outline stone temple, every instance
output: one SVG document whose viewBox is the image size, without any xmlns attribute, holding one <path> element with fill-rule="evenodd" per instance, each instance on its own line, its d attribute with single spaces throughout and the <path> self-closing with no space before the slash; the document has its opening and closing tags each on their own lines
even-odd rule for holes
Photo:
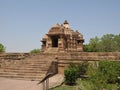
<svg viewBox="0 0 120 90">
<path fill-rule="evenodd" d="M 74 52 L 72 51 L 76 52 L 80 52 L 83 51 L 83 41 L 84 43 L 83 35 L 79 32 L 77 30 L 75 31 L 71 29 L 68 22 L 67 21 L 66 19 L 62 25 L 61 23 L 61 25 L 57 23 L 58 24 L 53 25 L 50 29 L 47 34 L 44 35 L 41 41 L 42 43 L 42 51 L 46 53 L 51 52 Z"/>
</svg>

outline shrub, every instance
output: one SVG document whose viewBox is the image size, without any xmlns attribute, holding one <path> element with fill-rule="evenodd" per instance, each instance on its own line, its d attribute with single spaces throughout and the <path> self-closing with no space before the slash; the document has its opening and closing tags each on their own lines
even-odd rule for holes
<svg viewBox="0 0 120 90">
<path fill-rule="evenodd" d="M 78 70 L 79 76 L 82 75 L 86 75 L 86 71 L 87 73 L 89 63 L 86 61 L 83 62 L 79 64 L 78 65 Z"/>
<path fill-rule="evenodd" d="M 98 67 L 94 65 L 90 65 L 89 68 L 88 72 L 89 78 L 88 76 L 88 81 L 89 81 L 96 87 L 93 87 L 93 90 L 102 90 L 103 86 L 105 89 L 106 85 L 106 76 L 102 75 L 104 74 L 100 72 L 99 71 Z"/>
<path fill-rule="evenodd" d="M 88 65 L 88 61 L 87 63 L 86 61 L 81 63 L 77 65 L 76 65 L 72 63 L 71 62 L 68 68 L 64 70 L 65 80 L 66 84 L 70 85 L 74 85 L 76 82 L 77 78 L 81 77 L 79 76 L 81 75 L 85 75 L 87 71 L 89 63 Z"/>
<path fill-rule="evenodd" d="M 120 62 L 108 61 L 100 61 L 99 64 L 99 70 L 102 74 L 103 73 L 104 76 L 106 76 L 106 79 L 108 83 L 116 83 L 120 74 Z"/>
<path fill-rule="evenodd" d="M 98 67 L 94 66 L 90 66 L 88 71 L 89 77 L 88 79 L 96 86 L 96 89 L 94 90 L 99 90 L 103 88 L 106 88 L 107 86 L 107 84 L 116 84 L 118 80 L 118 76 L 120 75 L 120 62 L 110 61 L 101 61 L 100 60 L 99 65 Z"/>
<path fill-rule="evenodd" d="M 30 51 L 30 53 L 35 54 L 39 54 L 41 52 L 40 49 L 34 49 Z"/>
<path fill-rule="evenodd" d="M 74 64 L 70 64 L 68 68 L 64 70 L 65 80 L 66 84 L 70 85 L 74 85 L 76 82 L 78 74 L 78 70 L 76 65 Z"/>
</svg>

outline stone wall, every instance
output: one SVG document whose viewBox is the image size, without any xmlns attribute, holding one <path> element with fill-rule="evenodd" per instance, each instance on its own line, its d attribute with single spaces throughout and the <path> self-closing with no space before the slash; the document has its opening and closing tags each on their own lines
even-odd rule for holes
<svg viewBox="0 0 120 90">
<path fill-rule="evenodd" d="M 86 60 L 90 61 L 105 60 L 120 60 L 120 52 L 72 52 L 70 53 L 42 53 L 38 55 L 41 55 L 48 56 L 48 55 L 56 59 L 57 60 L 66 60 L 64 61 L 70 60 L 74 61 L 75 60 L 81 61 Z M 34 56 L 37 54 L 22 53 L 4 53 L 0 54 L 0 60 L 21 60 L 22 58 L 22 60 L 28 57 Z"/>
<path fill-rule="evenodd" d="M 73 53 L 68 53 L 60 54 L 57 56 L 58 66 L 58 72 L 60 73 L 64 73 L 64 69 L 71 63 L 79 63 L 83 61 L 87 61 L 91 63 L 94 62 L 96 62 L 102 60 L 109 60 L 120 61 L 120 52 L 81 52 L 77 53 L 75 52 L 71 52 Z"/>
<path fill-rule="evenodd" d="M 101 60 L 120 60 L 120 52 L 77 52 L 79 53 L 75 52 L 71 52 L 73 53 L 68 53 L 58 54 L 58 58 L 57 56 L 58 60 L 79 60 L 77 61 L 82 60 L 94 61 Z"/>
<path fill-rule="evenodd" d="M 9 65 L 7 64 L 13 65 L 11 64 L 16 64 L 20 62 L 25 62 L 23 61 L 27 59 L 26 58 L 31 60 L 31 59 L 35 59 L 35 56 L 37 60 L 38 58 L 38 62 L 42 60 L 42 61 L 46 60 L 49 61 L 53 61 L 54 63 L 55 64 L 51 64 L 50 68 L 48 69 L 48 73 L 50 72 L 54 72 L 54 70 L 56 74 L 56 72 L 63 73 L 64 69 L 69 65 L 69 63 L 73 62 L 71 63 L 80 63 L 82 61 L 87 61 L 92 62 L 102 60 L 109 60 L 120 61 L 120 52 L 73 52 L 69 53 L 43 53 L 36 55 L 37 54 L 21 53 L 6 53 L 0 54 L 0 67 L 3 67 Z M 33 57 L 34 55 L 34 58 Z M 33 61 L 34 63 L 34 60 Z"/>
</svg>

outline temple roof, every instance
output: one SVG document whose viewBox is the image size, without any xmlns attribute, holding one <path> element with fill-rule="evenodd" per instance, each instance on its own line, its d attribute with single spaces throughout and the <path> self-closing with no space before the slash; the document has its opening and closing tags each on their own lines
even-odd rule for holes
<svg viewBox="0 0 120 90">
<path fill-rule="evenodd" d="M 59 27 L 61 26 L 57 23 L 52 26 L 53 27 Z"/>
<path fill-rule="evenodd" d="M 43 37 L 43 39 L 47 39 L 49 37 L 45 34 Z"/>
<path fill-rule="evenodd" d="M 65 33 L 61 30 L 61 24 L 60 26 L 57 22 L 56 24 L 54 24 L 51 28 L 48 33 L 48 35 L 57 35 Z"/>
</svg>

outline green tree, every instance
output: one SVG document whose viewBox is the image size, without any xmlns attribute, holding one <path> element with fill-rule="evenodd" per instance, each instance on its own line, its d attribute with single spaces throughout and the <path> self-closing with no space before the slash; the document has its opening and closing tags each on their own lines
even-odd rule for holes
<svg viewBox="0 0 120 90">
<path fill-rule="evenodd" d="M 83 48 L 84 48 L 84 51 L 91 52 L 95 52 L 99 51 L 99 47 L 100 43 L 99 45 L 100 39 L 96 36 L 95 38 L 91 38 L 89 44 L 85 44 Z"/>
<path fill-rule="evenodd" d="M 115 35 L 113 40 L 115 51 L 118 52 L 120 51 L 120 33 L 119 35 Z"/>
<path fill-rule="evenodd" d="M 101 37 L 101 42 L 100 42 L 102 46 L 100 47 L 103 51 L 107 52 L 111 52 L 114 51 L 114 46 L 115 48 L 114 41 L 114 35 L 112 34 L 105 34 L 107 35 L 103 35 L 102 39 Z"/>
<path fill-rule="evenodd" d="M 99 44 L 99 38 L 96 36 L 95 38 L 91 38 L 90 41 L 89 46 L 91 50 L 89 51 L 96 52 L 97 52 L 99 47 L 98 48 Z"/>
<path fill-rule="evenodd" d="M 34 49 L 30 51 L 30 53 L 35 54 L 39 54 L 41 52 L 40 49 Z"/>
<path fill-rule="evenodd" d="M 85 44 L 84 43 L 83 48 L 85 52 L 90 52 L 91 50 L 90 45 L 89 44 Z"/>
<path fill-rule="evenodd" d="M 5 48 L 4 45 L 0 43 L 0 53 L 5 52 Z"/>
<path fill-rule="evenodd" d="M 91 38 L 89 44 L 85 44 L 84 47 L 84 51 L 91 52 L 120 52 L 120 47 L 119 49 L 120 45 L 120 34 L 118 35 L 111 34 L 107 34 L 105 35 L 104 35 L 100 38 L 99 38 L 96 36 L 95 38 Z"/>
</svg>

